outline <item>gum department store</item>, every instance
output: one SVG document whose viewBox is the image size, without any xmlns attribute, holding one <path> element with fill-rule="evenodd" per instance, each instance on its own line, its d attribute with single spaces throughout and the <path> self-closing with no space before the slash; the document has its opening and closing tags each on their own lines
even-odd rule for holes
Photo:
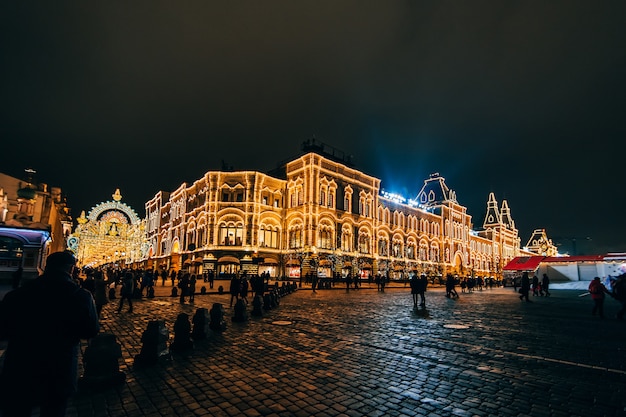
<svg viewBox="0 0 626 417">
<path fill-rule="evenodd" d="M 500 276 L 504 265 L 514 257 L 537 254 L 520 248 L 520 240 L 506 200 L 500 207 L 493 193 L 489 194 L 485 219 L 480 230 L 475 230 L 466 208 L 458 203 L 454 191 L 448 188 L 443 177 L 433 173 L 425 182 L 414 201 L 383 193 L 378 179 L 352 168 L 349 162 L 324 146 L 304 142 L 303 155 L 287 163 L 277 172 L 270 175 L 253 171 L 210 171 L 191 185 L 183 184 L 172 192 L 159 192 L 146 203 L 145 239 L 136 255 L 125 254 L 126 264 L 138 263 L 145 268 L 173 270 L 187 269 L 195 273 L 210 271 L 217 276 L 244 271 L 253 274 L 268 272 L 273 278 L 283 276 L 295 278 L 314 272 L 321 277 L 356 274 L 364 278 L 379 273 L 393 279 L 405 278 L 414 271 L 434 276 L 450 273 L 462 275 Z"/>
</svg>

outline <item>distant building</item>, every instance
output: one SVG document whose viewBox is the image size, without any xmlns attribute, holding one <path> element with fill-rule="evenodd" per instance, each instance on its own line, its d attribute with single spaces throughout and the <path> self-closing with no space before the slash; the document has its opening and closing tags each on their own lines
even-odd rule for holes
<svg viewBox="0 0 626 417">
<path fill-rule="evenodd" d="M 545 229 L 535 229 L 531 235 L 527 243 L 525 248 L 530 251 L 543 256 L 549 256 L 554 257 L 559 255 L 557 246 L 553 244 L 552 240 L 548 238 Z"/>
<path fill-rule="evenodd" d="M 380 273 L 394 279 L 405 278 L 414 272 L 436 276 L 450 273 L 462 275 L 500 276 L 505 265 L 516 256 L 533 254 L 520 247 L 520 240 L 506 200 L 499 206 L 493 193 L 488 196 L 487 213 L 481 228 L 475 228 L 466 208 L 458 203 L 455 192 L 448 188 L 442 175 L 434 174 L 425 180 L 415 199 L 385 193 L 379 180 L 352 167 L 351 161 L 333 148 L 310 141 L 303 145 L 303 155 L 286 163 L 272 175 L 251 171 L 211 171 L 191 184 L 183 184 L 172 192 L 161 191 L 146 203 L 146 233 L 148 249 L 142 267 L 226 274 L 242 271 L 253 273 L 267 272 L 272 276 L 298 277 L 309 274 L 327 277 L 351 274 L 365 277 Z"/>
<path fill-rule="evenodd" d="M 57 187 L 49 187 L 43 183 L 35 183 L 33 179 L 34 170 L 27 170 L 28 179 L 25 181 L 0 173 L 0 283 L 10 283 L 13 272 L 21 266 L 23 270 L 23 278 L 27 279 L 36 277 L 43 269 L 46 256 L 52 252 L 64 250 L 66 246 L 65 239 L 71 230 L 71 218 L 67 207 L 62 197 L 61 189 Z"/>
</svg>

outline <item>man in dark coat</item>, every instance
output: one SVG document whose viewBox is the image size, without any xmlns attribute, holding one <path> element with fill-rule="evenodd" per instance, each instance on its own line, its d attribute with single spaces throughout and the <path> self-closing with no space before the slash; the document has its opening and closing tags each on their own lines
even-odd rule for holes
<svg viewBox="0 0 626 417">
<path fill-rule="evenodd" d="M 93 298 L 89 291 L 80 288 L 71 278 L 75 263 L 74 256 L 68 252 L 57 252 L 48 256 L 44 274 L 32 282 L 6 294 L 0 306 L 0 339 L 8 340 L 3 370 L 0 379 L 0 391 L 3 397 L 1 406 L 5 417 L 16 416 L 29 416 L 32 409 L 39 405 L 41 416 L 64 416 L 68 399 L 75 391 L 77 382 L 79 345 L 80 339 L 90 339 L 99 333 L 98 320 Z"/>
</svg>

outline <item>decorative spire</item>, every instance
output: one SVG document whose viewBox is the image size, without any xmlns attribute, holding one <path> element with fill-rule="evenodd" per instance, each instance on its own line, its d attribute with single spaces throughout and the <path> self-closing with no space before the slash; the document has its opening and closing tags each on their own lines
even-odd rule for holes
<svg viewBox="0 0 626 417">
<path fill-rule="evenodd" d="M 510 210 L 508 204 L 506 200 L 503 200 L 501 212 L 501 218 L 502 222 L 506 227 L 511 229 L 515 229 L 515 224 L 511 217 L 510 212 Z"/>
<path fill-rule="evenodd" d="M 114 201 L 115 201 L 119 202 L 122 198 L 122 196 L 120 192 L 119 187 L 112 196 Z"/>
<path fill-rule="evenodd" d="M 492 228 L 501 225 L 501 221 L 500 214 L 498 207 L 498 203 L 493 192 L 489 193 L 489 199 L 487 203 L 487 210 L 485 218 L 483 225 L 483 228 L 487 229 L 488 228 Z"/>
</svg>

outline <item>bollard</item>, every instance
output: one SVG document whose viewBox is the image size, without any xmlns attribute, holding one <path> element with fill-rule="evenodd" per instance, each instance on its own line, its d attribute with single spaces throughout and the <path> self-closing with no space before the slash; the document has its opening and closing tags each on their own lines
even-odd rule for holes
<svg viewBox="0 0 626 417">
<path fill-rule="evenodd" d="M 252 316 L 261 317 L 263 314 L 262 308 L 263 302 L 262 296 L 258 294 L 256 294 L 252 302 L 253 308 L 251 314 Z"/>
<path fill-rule="evenodd" d="M 248 317 L 247 306 L 244 300 L 240 299 L 236 302 L 234 309 L 234 316 L 232 317 L 232 321 L 235 322 L 244 322 L 248 320 Z"/>
<path fill-rule="evenodd" d="M 190 338 L 191 334 L 191 324 L 189 320 L 189 315 L 185 313 L 181 313 L 177 315 L 177 319 L 174 325 L 174 340 L 170 347 L 170 351 L 182 352 L 193 348 L 193 343 Z"/>
<path fill-rule="evenodd" d="M 192 340 L 202 340 L 206 338 L 208 333 L 210 318 L 208 310 L 205 308 L 198 308 L 192 320 L 193 325 L 192 336 Z"/>
<path fill-rule="evenodd" d="M 167 347 L 167 342 L 169 338 L 169 333 L 165 325 L 165 320 L 155 320 L 153 321 L 149 321 L 147 327 L 142 336 L 141 341 L 143 344 L 140 353 L 135 356 L 134 366 L 138 367 L 155 365 L 161 357 L 169 357 L 169 351 Z"/>
<path fill-rule="evenodd" d="M 126 377 L 125 373 L 119 370 L 119 365 L 118 361 L 122 356 L 121 345 L 117 343 L 115 335 L 108 333 L 102 333 L 91 339 L 83 355 L 84 369 L 84 374 L 79 381 L 79 388 L 84 389 L 94 388 L 96 389 L 109 387 L 124 382 Z"/>
<path fill-rule="evenodd" d="M 214 303 L 212 308 L 210 311 L 210 319 L 209 328 L 215 331 L 224 331 L 226 328 L 226 323 L 224 319 L 224 309 L 221 303 Z"/>
</svg>

